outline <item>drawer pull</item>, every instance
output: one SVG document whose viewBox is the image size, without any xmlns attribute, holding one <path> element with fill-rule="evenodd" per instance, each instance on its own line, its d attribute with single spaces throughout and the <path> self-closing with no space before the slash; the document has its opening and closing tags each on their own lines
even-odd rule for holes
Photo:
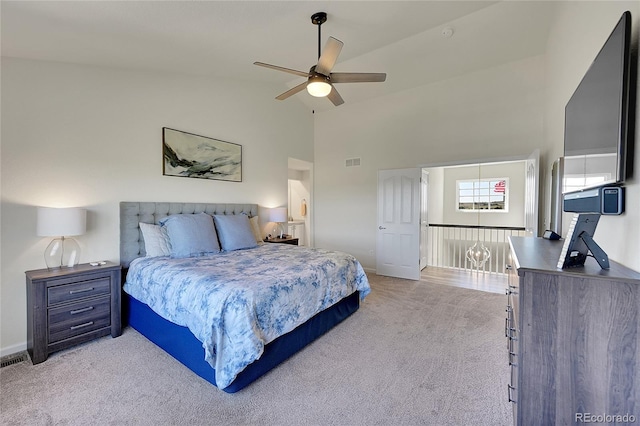
<svg viewBox="0 0 640 426">
<path fill-rule="evenodd" d="M 90 287 L 88 288 L 81 289 L 75 290 L 71 290 L 70 289 L 69 294 L 74 294 L 86 292 L 93 291 L 94 289 L 94 287 Z"/>
<path fill-rule="evenodd" d="M 507 384 L 508 388 L 508 402 L 518 403 L 517 402 L 516 400 L 512 398 L 512 391 L 516 389 L 515 387 L 510 384 Z"/>
<path fill-rule="evenodd" d="M 517 329 L 513 327 L 510 326 L 509 321 L 511 321 L 507 318 L 505 322 L 505 337 L 512 341 L 516 341 L 518 340 L 516 336 L 517 334 Z"/>
<path fill-rule="evenodd" d="M 93 310 L 94 308 L 93 306 L 89 306 L 81 309 L 72 310 L 71 309 L 70 314 L 73 315 L 89 311 Z"/>
<path fill-rule="evenodd" d="M 505 318 L 505 337 L 516 340 L 513 336 L 516 331 L 517 331 L 516 328 L 510 326 L 512 321 L 514 321 L 510 318 L 509 317 Z"/>
<path fill-rule="evenodd" d="M 93 325 L 95 323 L 92 321 L 89 322 L 73 326 L 70 327 L 70 330 L 75 330 L 86 327 Z"/>
</svg>

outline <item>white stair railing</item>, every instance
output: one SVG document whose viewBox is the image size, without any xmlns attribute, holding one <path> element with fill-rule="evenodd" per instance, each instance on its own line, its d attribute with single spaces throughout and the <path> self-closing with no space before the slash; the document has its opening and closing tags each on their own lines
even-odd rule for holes
<svg viewBox="0 0 640 426">
<path fill-rule="evenodd" d="M 501 227 L 439 224 L 429 224 L 428 231 L 428 243 L 427 266 L 462 269 L 486 273 L 493 273 L 504 274 L 506 265 L 510 263 L 509 236 L 526 236 L 525 228 L 515 227 Z M 476 245 L 474 252 L 478 255 L 475 259 L 467 254 L 474 245 Z M 476 250 L 482 247 L 488 249 L 489 255 L 480 253 Z"/>
</svg>

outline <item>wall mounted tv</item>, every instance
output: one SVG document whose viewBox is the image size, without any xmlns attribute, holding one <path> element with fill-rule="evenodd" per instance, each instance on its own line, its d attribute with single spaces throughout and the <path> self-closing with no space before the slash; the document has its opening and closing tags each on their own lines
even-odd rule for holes
<svg viewBox="0 0 640 426">
<path fill-rule="evenodd" d="M 584 76 L 565 108 L 564 173 L 565 186 L 570 178 L 574 186 L 565 187 L 564 192 L 576 192 L 590 188 L 622 184 L 631 168 L 632 155 L 627 156 L 633 148 L 636 80 L 632 69 L 631 26 L 631 14 L 627 11 L 622 16 Z"/>
</svg>

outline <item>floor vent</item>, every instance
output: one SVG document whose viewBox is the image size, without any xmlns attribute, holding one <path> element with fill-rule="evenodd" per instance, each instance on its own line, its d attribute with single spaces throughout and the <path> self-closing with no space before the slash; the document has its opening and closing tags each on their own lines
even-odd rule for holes
<svg viewBox="0 0 640 426">
<path fill-rule="evenodd" d="M 18 364 L 24 362 L 28 360 L 28 356 L 26 352 L 14 355 L 10 355 L 6 357 L 0 359 L 0 368 L 3 368 L 11 365 Z"/>
</svg>

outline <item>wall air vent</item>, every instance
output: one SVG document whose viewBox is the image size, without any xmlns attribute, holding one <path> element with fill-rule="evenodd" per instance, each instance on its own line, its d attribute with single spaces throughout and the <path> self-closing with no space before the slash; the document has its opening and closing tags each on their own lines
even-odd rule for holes
<svg viewBox="0 0 640 426">
<path fill-rule="evenodd" d="M 346 167 L 353 167 L 360 166 L 361 164 L 361 158 L 349 158 L 351 159 L 346 159 L 345 164 Z"/>
</svg>

